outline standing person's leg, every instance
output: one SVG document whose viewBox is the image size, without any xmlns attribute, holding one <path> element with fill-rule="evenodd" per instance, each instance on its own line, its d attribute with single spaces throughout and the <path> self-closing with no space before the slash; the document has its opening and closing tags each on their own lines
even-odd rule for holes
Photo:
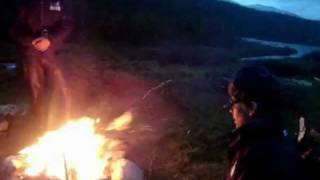
<svg viewBox="0 0 320 180">
<path fill-rule="evenodd" d="M 40 127 L 40 129 L 43 129 L 45 125 L 44 126 L 45 118 L 46 120 L 47 116 L 45 113 L 46 106 L 45 102 L 44 81 L 44 71 L 41 64 L 41 57 L 33 55 L 28 55 L 30 56 L 26 56 L 26 58 L 23 64 L 24 75 L 28 86 L 29 92 L 31 99 L 31 111 L 37 123 L 35 126 Z"/>
<path fill-rule="evenodd" d="M 49 87 L 51 89 L 50 92 L 49 116 L 48 119 L 48 127 L 49 129 L 53 129 L 58 127 L 63 124 L 65 120 L 69 118 L 71 100 L 71 96 L 69 94 L 65 79 L 64 78 L 63 73 L 56 59 L 52 56 L 48 56 L 48 57 L 44 64 L 46 68 Z"/>
</svg>

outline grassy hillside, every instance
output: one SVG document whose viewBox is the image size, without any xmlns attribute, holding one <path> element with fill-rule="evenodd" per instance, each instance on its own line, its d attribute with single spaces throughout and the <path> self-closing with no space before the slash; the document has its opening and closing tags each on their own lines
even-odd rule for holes
<svg viewBox="0 0 320 180">
<path fill-rule="evenodd" d="M 105 1 L 97 1 L 90 3 L 87 10 L 89 15 L 87 22 L 94 31 L 97 24 L 104 38 L 116 40 L 129 40 L 133 42 L 159 42 L 163 41 L 184 42 L 194 42 L 199 43 L 227 45 L 233 42 L 234 38 L 246 36 L 277 41 L 292 42 L 307 44 L 320 44 L 320 38 L 317 33 L 320 29 L 320 23 L 299 18 L 270 12 L 261 12 L 234 4 L 220 1 L 210 0 L 192 0 L 184 1 L 180 0 L 168 1 L 150 0 L 152 1 L 137 1 L 124 0 L 115 2 Z"/>
<path fill-rule="evenodd" d="M 75 31 L 72 38 L 77 41 L 90 42 L 127 42 L 138 44 L 181 43 L 193 43 L 211 45 L 228 46 L 232 45 L 234 41 L 240 37 L 254 37 L 268 40 L 318 45 L 320 44 L 320 37 L 319 33 L 320 27 L 320 23 L 316 21 L 312 21 L 295 17 L 283 15 L 275 13 L 258 11 L 230 3 L 216 0 L 174 0 L 170 1 L 154 0 L 141 1 L 129 0 L 108 1 L 102 0 L 91 1 L 83 0 L 69 2 L 75 16 L 76 24 Z M 14 16 L 18 3 L 12 1 L 5 5 L 0 7 L 1 12 L 2 26 L 0 39 L 5 40 L 9 40 L 8 29 L 14 20 Z"/>
<path fill-rule="evenodd" d="M 59 55 L 66 71 L 68 81 L 77 101 L 75 106 L 81 114 L 85 114 L 107 120 L 110 114 L 114 116 L 127 109 L 130 104 L 145 93 L 150 88 L 170 79 L 172 82 L 161 88 L 137 109 L 137 119 L 133 126 L 146 125 L 151 125 L 154 131 L 129 135 L 134 138 L 128 141 L 130 148 L 128 158 L 138 163 L 145 170 L 147 178 L 155 180 L 172 179 L 204 180 L 208 179 L 224 179 L 227 166 L 227 147 L 228 139 L 227 135 L 233 127 L 231 118 L 228 112 L 221 109 L 227 100 L 226 86 L 236 71 L 244 64 L 237 61 L 235 57 L 239 57 L 237 49 L 228 49 L 205 46 L 136 46 L 120 44 L 105 46 L 81 46 L 69 43 Z M 319 114 L 317 110 L 319 106 L 318 86 L 315 81 L 313 87 L 307 87 L 283 84 L 283 92 L 291 101 L 285 113 L 288 127 L 292 134 L 296 127 L 296 112 L 303 114 L 315 125 Z M 1 104 L 10 103 L 27 104 L 25 86 L 17 76 L 2 71 Z M 24 137 L 31 139 L 33 124 L 28 124 L 33 121 L 20 121 L 14 126 L 11 138 L 0 137 L 0 143 L 5 144 L 7 148 L 1 149 L 0 154 L 1 158 L 14 153 L 26 145 L 31 140 L 18 141 L 14 138 Z M 277 61 L 267 63 L 267 67 L 282 78 L 289 78 L 296 77 L 295 73 L 301 77 L 309 79 L 315 74 L 306 77 L 302 66 L 308 67 L 308 63 L 289 60 L 285 62 Z M 292 70 L 292 75 L 280 72 L 290 72 Z M 23 127 L 27 127 L 23 131 L 18 129 Z M 306 97 L 298 95 L 308 94 Z M 298 66 L 302 71 L 297 71 Z M 165 61 L 168 57 L 171 61 Z M 314 68 L 319 67 L 314 64 Z"/>
</svg>

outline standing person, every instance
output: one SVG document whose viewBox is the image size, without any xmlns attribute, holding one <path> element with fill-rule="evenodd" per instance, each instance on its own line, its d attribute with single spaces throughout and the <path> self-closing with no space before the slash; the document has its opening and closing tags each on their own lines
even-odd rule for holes
<svg viewBox="0 0 320 180">
<path fill-rule="evenodd" d="M 230 83 L 228 89 L 231 100 L 229 108 L 234 120 L 235 128 L 231 135 L 231 141 L 229 145 L 229 155 L 230 165 L 226 180 L 300 180 L 305 179 L 302 161 L 293 143 L 287 139 L 283 132 L 283 124 L 279 115 L 280 111 L 278 98 L 279 94 L 278 84 L 274 76 L 263 67 L 257 66 L 247 66 L 240 70 L 236 75 L 234 81 Z"/>
<path fill-rule="evenodd" d="M 73 23 L 72 17 L 65 6 L 65 2 L 61 0 L 21 0 L 19 4 L 18 12 L 16 21 L 11 29 L 11 34 L 21 47 L 24 56 L 23 63 L 24 76 L 25 76 L 30 91 L 31 99 L 31 108 L 36 118 L 39 122 L 42 130 L 44 130 L 58 127 L 62 123 L 62 119 L 66 118 L 69 108 L 70 102 L 65 81 L 63 77 L 61 68 L 55 56 L 56 52 L 60 49 L 66 39 L 72 31 Z"/>
</svg>

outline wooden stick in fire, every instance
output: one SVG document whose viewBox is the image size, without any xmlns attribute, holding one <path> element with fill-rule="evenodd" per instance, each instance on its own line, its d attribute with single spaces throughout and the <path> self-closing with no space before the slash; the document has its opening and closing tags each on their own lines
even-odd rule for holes
<svg viewBox="0 0 320 180">
<path fill-rule="evenodd" d="M 64 165 L 65 176 L 65 180 L 69 180 L 68 169 L 66 158 L 64 153 L 63 155 Z"/>
<path fill-rule="evenodd" d="M 170 79 L 165 81 L 164 81 L 159 84 L 158 85 L 151 88 L 144 93 L 143 96 L 136 101 L 125 111 L 124 112 L 132 111 L 134 109 L 139 107 L 139 103 L 143 102 L 144 101 L 154 92 L 164 87 L 174 81 Z"/>
<path fill-rule="evenodd" d="M 140 103 L 146 100 L 153 92 L 158 90 L 173 82 L 174 81 L 170 79 L 165 81 L 164 81 L 159 84 L 158 85 L 151 88 L 144 93 L 142 97 L 137 100 L 130 106 L 129 107 L 129 108 L 122 112 L 121 113 L 120 115 L 126 112 L 132 111 L 133 110 L 139 107 L 139 103 Z M 106 130 L 101 130 L 104 131 Z"/>
<path fill-rule="evenodd" d="M 146 99 L 151 93 L 163 87 L 172 82 L 172 80 L 170 79 L 168 80 L 167 80 L 163 82 L 162 82 L 158 85 L 154 87 L 153 87 L 146 92 L 142 97 L 141 99 L 142 101 Z"/>
</svg>

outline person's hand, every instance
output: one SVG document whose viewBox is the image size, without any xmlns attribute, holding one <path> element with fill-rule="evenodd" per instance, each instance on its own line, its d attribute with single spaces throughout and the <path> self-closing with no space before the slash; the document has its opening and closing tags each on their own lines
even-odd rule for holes
<svg viewBox="0 0 320 180">
<path fill-rule="evenodd" d="M 45 52 L 50 46 L 50 40 L 46 38 L 42 37 L 41 37 L 39 38 L 38 38 L 32 41 L 32 44 L 36 50 L 43 52 Z"/>
</svg>

